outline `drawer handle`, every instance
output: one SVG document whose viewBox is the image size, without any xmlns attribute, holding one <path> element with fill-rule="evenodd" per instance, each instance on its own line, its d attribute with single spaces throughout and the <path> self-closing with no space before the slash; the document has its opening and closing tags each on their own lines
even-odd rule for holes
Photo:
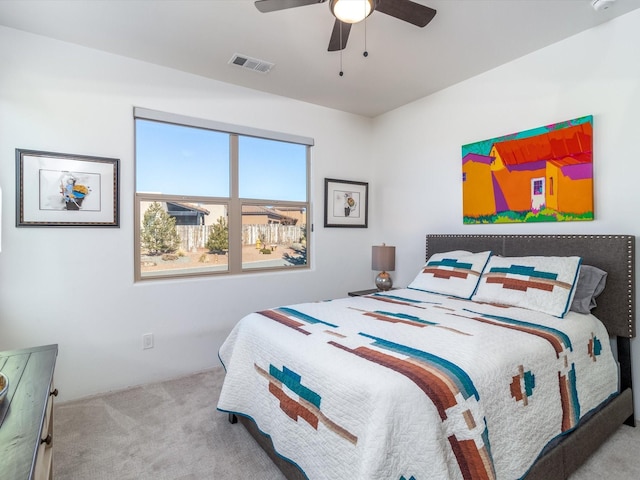
<svg viewBox="0 0 640 480">
<path fill-rule="evenodd" d="M 48 444 L 46 445 L 51 445 L 52 441 L 52 435 L 50 434 L 49 433 L 45 439 L 41 439 L 41 444 L 44 443 Z"/>
<path fill-rule="evenodd" d="M 58 395 L 58 390 L 56 387 L 54 390 L 50 392 L 50 396 L 51 395 L 55 397 L 59 396 Z"/>
</svg>

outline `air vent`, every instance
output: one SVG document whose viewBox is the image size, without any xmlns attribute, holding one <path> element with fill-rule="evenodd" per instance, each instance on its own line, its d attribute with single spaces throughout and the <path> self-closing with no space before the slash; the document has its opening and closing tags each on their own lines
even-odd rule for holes
<svg viewBox="0 0 640 480">
<path fill-rule="evenodd" d="M 235 65 L 251 70 L 262 73 L 267 73 L 273 68 L 275 64 L 236 53 L 232 57 L 229 62 L 230 64 Z"/>
</svg>

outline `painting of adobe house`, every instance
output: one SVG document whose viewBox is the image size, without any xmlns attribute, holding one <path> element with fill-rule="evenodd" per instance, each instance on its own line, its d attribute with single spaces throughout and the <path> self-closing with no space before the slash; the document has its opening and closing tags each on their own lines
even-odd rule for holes
<svg viewBox="0 0 640 480">
<path fill-rule="evenodd" d="M 513 134 L 468 144 L 462 147 L 463 224 L 478 224 L 534 222 L 584 221 L 593 220 L 593 116 L 586 116 Z"/>
</svg>

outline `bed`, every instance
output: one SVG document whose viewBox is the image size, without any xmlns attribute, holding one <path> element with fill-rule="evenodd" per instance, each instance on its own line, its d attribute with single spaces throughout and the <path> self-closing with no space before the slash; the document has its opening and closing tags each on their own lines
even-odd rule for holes
<svg viewBox="0 0 640 480">
<path fill-rule="evenodd" d="M 635 426 L 632 395 L 630 338 L 635 336 L 634 279 L 635 237 L 623 235 L 428 235 L 426 241 L 427 264 L 408 288 L 359 297 L 276 308 L 248 315 L 236 327 L 218 352 L 227 372 L 218 406 L 234 423 L 238 418 L 289 479 L 343 478 L 417 480 L 425 478 L 492 478 L 563 479 L 573 472 L 623 423 Z M 549 263 L 542 270 L 561 269 L 563 277 L 554 278 L 553 283 L 573 292 L 570 299 L 522 296 L 507 305 L 495 303 L 495 282 L 505 282 L 504 265 L 516 256 L 519 269 L 528 261 Z M 606 285 L 590 314 L 567 311 L 581 270 L 587 265 L 607 272 Z M 427 266 L 453 261 L 469 266 L 483 280 L 471 290 L 457 286 L 450 292 L 434 287 Z M 608 336 L 614 338 L 618 364 L 613 360 Z M 513 288 L 516 296 L 528 288 Z"/>
</svg>

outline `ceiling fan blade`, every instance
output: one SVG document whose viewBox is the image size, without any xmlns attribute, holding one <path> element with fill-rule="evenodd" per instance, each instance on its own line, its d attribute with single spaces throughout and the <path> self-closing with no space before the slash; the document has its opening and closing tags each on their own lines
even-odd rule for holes
<svg viewBox="0 0 640 480">
<path fill-rule="evenodd" d="M 436 10 L 414 2 L 410 0 L 379 0 L 376 10 L 399 19 L 410 23 L 419 27 L 424 27 L 436 16 Z"/>
<path fill-rule="evenodd" d="M 344 49 L 346 46 L 352 24 L 342 22 L 336 18 L 334 25 L 331 36 L 329 44 L 328 51 L 338 51 Z"/>
<path fill-rule="evenodd" d="M 303 6 L 319 3 L 323 3 L 327 0 L 256 0 L 254 4 L 259 11 L 263 13 Z"/>
</svg>

